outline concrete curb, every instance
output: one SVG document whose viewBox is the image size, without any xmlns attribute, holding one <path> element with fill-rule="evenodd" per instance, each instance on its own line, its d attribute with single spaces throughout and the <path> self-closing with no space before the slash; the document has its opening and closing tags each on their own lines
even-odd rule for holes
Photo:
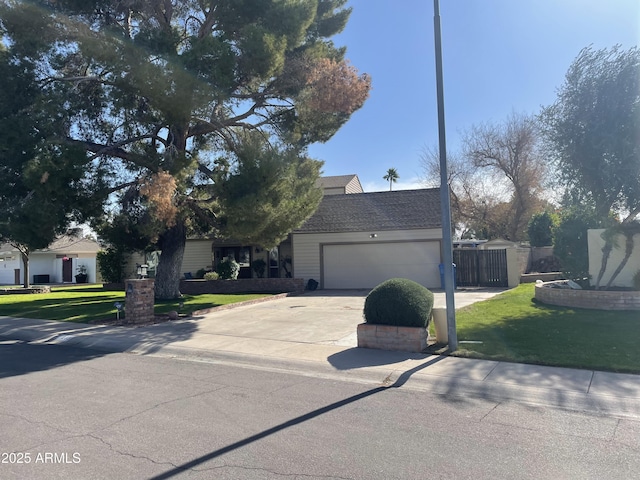
<svg viewBox="0 0 640 480">
<path fill-rule="evenodd" d="M 111 353 L 129 353 L 248 368 L 394 388 L 406 388 L 431 394 L 451 396 L 463 399 L 469 397 L 501 402 L 512 401 L 531 405 L 560 408 L 584 412 L 634 418 L 640 418 L 640 376 L 547 367 L 432 355 L 338 347 L 328 351 L 336 352 L 328 357 L 314 359 L 252 353 L 224 351 L 173 344 L 168 340 L 164 343 L 149 340 L 149 332 L 161 338 L 166 329 L 153 329 L 164 324 L 154 325 L 145 330 L 126 327 L 114 327 L 79 324 L 66 324 L 53 321 L 0 317 L 0 337 L 46 345 L 63 345 L 96 350 Z M 604 377 L 610 388 L 592 388 L 595 376 Z M 171 325 L 171 331 L 179 331 L 179 320 Z"/>
</svg>

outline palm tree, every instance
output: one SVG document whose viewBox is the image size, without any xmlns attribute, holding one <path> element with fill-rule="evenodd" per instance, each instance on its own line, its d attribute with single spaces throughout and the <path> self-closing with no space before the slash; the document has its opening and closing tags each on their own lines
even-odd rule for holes
<svg viewBox="0 0 640 480">
<path fill-rule="evenodd" d="M 398 180 L 399 176 L 397 170 L 394 168 L 389 168 L 385 176 L 383 176 L 383 179 L 389 181 L 390 185 L 390 192 L 392 189 L 392 184 Z"/>
</svg>

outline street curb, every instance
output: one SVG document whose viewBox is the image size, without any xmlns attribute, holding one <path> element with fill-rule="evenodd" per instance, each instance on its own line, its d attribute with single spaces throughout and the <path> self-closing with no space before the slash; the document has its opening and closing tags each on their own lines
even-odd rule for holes
<svg viewBox="0 0 640 480">
<path fill-rule="evenodd" d="M 554 388 L 545 388 L 433 375 L 414 372 L 440 356 L 424 355 L 423 365 L 407 370 L 399 369 L 393 364 L 339 370 L 332 366 L 321 362 L 242 353 L 163 345 L 151 342 L 127 344 L 119 341 L 86 335 L 61 334 L 36 343 L 53 344 L 87 348 L 112 353 L 123 353 L 221 365 L 339 381 L 344 381 L 378 387 L 403 388 L 435 395 L 464 399 L 478 399 L 500 403 L 512 401 L 538 407 L 551 407 L 599 415 L 611 415 L 627 418 L 640 418 L 640 399 L 570 391 Z"/>
<path fill-rule="evenodd" d="M 329 362 L 177 346 L 145 340 L 136 335 L 121 336 L 131 328 L 76 324 L 72 325 L 44 320 L 28 320 L 42 327 L 39 331 L 28 326 L 15 327 L 3 324 L 0 316 L 0 338 L 30 342 L 41 345 L 60 345 L 91 349 L 109 353 L 125 353 L 223 365 L 340 381 L 345 381 L 379 387 L 400 388 L 420 391 L 430 394 L 465 399 L 473 398 L 496 402 L 512 401 L 529 405 L 560 408 L 600 415 L 608 414 L 620 417 L 640 418 L 640 398 L 626 396 L 597 394 L 551 387 L 540 387 L 492 381 L 431 374 L 428 367 L 446 357 L 424 354 L 412 354 L 404 357 L 413 360 L 411 368 L 397 364 L 403 356 L 398 352 L 376 352 L 376 357 L 384 360 L 375 365 L 336 367 Z M 360 349 L 363 355 L 371 354 L 372 350 Z M 122 335 L 116 339 L 110 335 Z"/>
</svg>

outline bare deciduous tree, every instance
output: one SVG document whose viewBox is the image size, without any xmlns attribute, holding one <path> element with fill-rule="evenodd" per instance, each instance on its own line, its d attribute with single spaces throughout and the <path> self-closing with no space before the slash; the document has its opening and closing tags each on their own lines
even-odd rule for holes
<svg viewBox="0 0 640 480">
<path fill-rule="evenodd" d="M 545 174 L 545 167 L 539 147 L 539 137 L 534 117 L 513 113 L 503 123 L 475 125 L 463 135 L 462 153 L 448 155 L 448 180 L 452 195 L 452 214 L 463 237 L 475 235 L 490 238 L 502 237 L 515 241 L 524 239 L 527 225 L 532 214 L 541 209 L 544 202 L 541 197 Z M 427 149 L 423 155 L 422 161 L 427 185 L 439 184 L 439 158 L 437 149 Z"/>
</svg>

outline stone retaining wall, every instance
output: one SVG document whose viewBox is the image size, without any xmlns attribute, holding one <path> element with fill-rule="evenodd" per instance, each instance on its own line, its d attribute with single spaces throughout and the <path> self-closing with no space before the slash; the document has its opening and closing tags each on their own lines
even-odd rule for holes
<svg viewBox="0 0 640 480">
<path fill-rule="evenodd" d="M 50 286 L 45 286 L 42 285 L 38 286 L 32 286 L 28 288 L 20 287 L 15 287 L 0 289 L 0 295 L 26 294 L 51 293 L 51 289 Z"/>
<path fill-rule="evenodd" d="M 640 291 L 618 291 L 586 290 L 577 290 L 545 287 L 541 285 L 536 285 L 535 292 L 535 298 L 541 302 L 547 304 L 576 308 L 582 308 L 602 310 L 640 310 Z"/>
</svg>

